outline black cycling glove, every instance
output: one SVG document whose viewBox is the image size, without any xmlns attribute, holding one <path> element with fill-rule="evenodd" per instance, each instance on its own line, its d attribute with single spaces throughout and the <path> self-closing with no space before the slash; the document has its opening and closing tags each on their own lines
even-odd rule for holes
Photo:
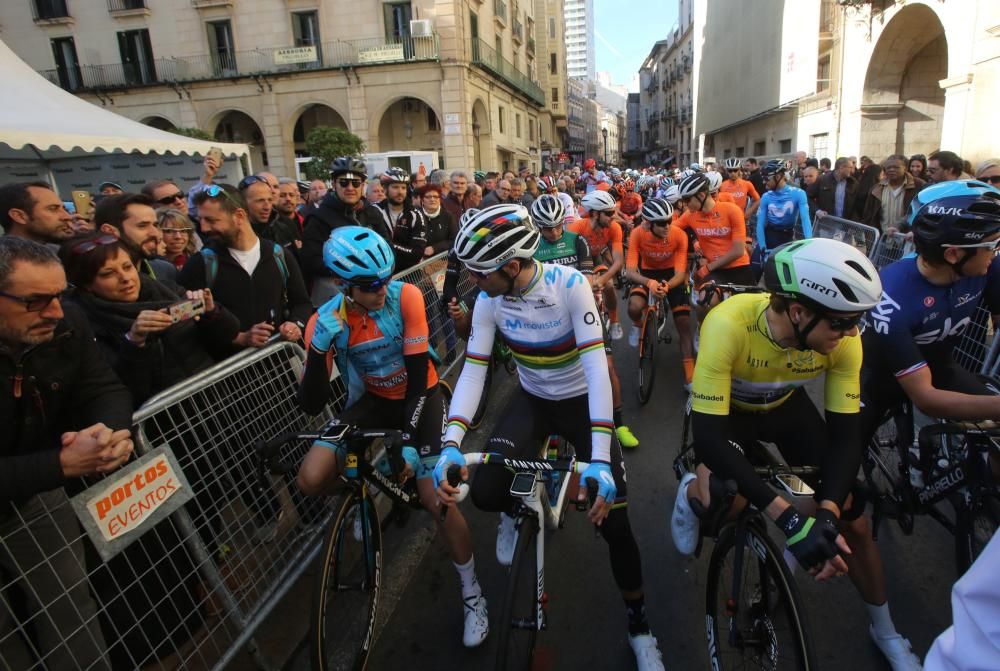
<svg viewBox="0 0 1000 671">
<path fill-rule="evenodd" d="M 790 506 L 776 519 L 776 524 L 785 533 L 787 546 L 802 567 L 808 570 L 837 556 L 839 551 L 835 541 L 839 533 L 837 527 L 837 517 L 830 511 L 823 508 L 818 509 L 815 517 L 808 517 L 796 510 L 794 506 Z"/>
</svg>

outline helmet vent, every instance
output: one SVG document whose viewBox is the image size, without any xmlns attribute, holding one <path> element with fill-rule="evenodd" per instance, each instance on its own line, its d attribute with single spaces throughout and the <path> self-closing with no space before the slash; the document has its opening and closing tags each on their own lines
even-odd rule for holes
<svg viewBox="0 0 1000 671">
<path fill-rule="evenodd" d="M 356 266 L 364 266 L 365 264 L 356 256 L 352 254 L 347 257 L 349 261 Z"/>
<path fill-rule="evenodd" d="M 783 276 L 782 284 L 785 286 L 790 286 L 793 282 L 790 265 L 786 264 L 782 264 L 781 268 Z"/>
<path fill-rule="evenodd" d="M 857 261 L 851 260 L 844 261 L 849 267 L 869 281 L 873 279 L 868 271 L 860 264 Z"/>
<path fill-rule="evenodd" d="M 833 282 L 837 287 L 845 299 L 852 303 L 858 303 L 860 302 L 854 290 L 845 282 L 839 278 L 833 278 Z"/>
</svg>

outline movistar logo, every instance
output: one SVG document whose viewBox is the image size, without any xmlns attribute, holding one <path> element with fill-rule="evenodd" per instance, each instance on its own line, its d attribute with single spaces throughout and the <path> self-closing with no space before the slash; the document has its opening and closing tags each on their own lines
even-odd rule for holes
<svg viewBox="0 0 1000 671">
<path fill-rule="evenodd" d="M 561 325 L 563 319 L 556 319 L 543 322 L 536 322 L 524 321 L 519 319 L 515 320 L 505 319 L 505 327 L 509 330 L 527 329 L 528 330 L 545 330 L 555 328 Z"/>
</svg>

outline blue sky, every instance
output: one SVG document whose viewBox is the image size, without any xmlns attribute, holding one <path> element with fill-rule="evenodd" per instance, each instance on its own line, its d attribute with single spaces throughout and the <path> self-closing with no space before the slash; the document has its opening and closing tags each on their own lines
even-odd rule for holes
<svg viewBox="0 0 1000 671">
<path fill-rule="evenodd" d="M 631 89 L 631 81 L 655 42 L 666 37 L 669 29 L 675 24 L 677 16 L 677 0 L 594 0 L 596 64 L 597 71 L 610 71 L 615 84 L 625 85 Z"/>
</svg>

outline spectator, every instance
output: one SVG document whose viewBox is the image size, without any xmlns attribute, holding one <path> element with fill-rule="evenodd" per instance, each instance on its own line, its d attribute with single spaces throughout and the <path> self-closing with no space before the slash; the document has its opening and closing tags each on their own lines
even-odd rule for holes
<svg viewBox="0 0 1000 671">
<path fill-rule="evenodd" d="M 928 163 L 927 172 L 932 183 L 937 183 L 962 179 L 969 179 L 972 177 L 964 172 L 964 161 L 958 155 L 953 152 L 947 151 L 936 151 L 928 156 Z"/>
<path fill-rule="evenodd" d="M 188 216 L 176 209 L 168 208 L 157 212 L 157 225 L 163 237 L 164 251 L 163 258 L 173 264 L 177 271 L 181 270 L 189 257 L 197 251 L 194 239 L 194 226 Z"/>
<path fill-rule="evenodd" d="M 427 246 L 423 256 L 428 257 L 449 249 L 457 234 L 457 221 L 440 205 L 441 201 L 440 191 L 433 185 L 426 185 L 421 191 L 422 211 L 426 221 L 426 242 Z M 479 188 L 475 185 L 469 185 L 468 189 Z"/>
<path fill-rule="evenodd" d="M 504 204 L 513 202 L 511 198 L 511 182 L 505 179 L 501 179 L 498 183 L 496 188 L 484 197 L 481 203 L 481 208 L 485 208 L 491 206 L 499 204 Z"/>
<path fill-rule="evenodd" d="M 6 429 L 0 438 L 0 570 L 4 577 L 4 604 L 0 613 L 0 658 L 12 669 L 37 668 L 36 653 L 43 656 L 47 669 L 87 668 L 110 669 L 107 648 L 89 589 L 79 523 L 62 487 L 76 478 L 106 474 L 117 470 L 133 452 L 130 432 L 132 403 L 128 392 L 101 356 L 85 318 L 75 306 L 64 305 L 60 297 L 67 288 L 66 276 L 53 250 L 19 236 L 4 236 L 0 241 L 0 376 L 5 388 L 0 400 Z M 25 611 L 33 615 L 30 627 L 18 632 L 8 609 L 9 598 L 24 602 Z"/>
<path fill-rule="evenodd" d="M 256 175 L 252 175 L 241 180 L 237 187 L 247 206 L 247 213 L 254 232 L 257 236 L 269 239 L 271 227 L 277 217 L 277 212 L 274 208 L 274 196 L 271 187 L 263 177 Z"/>
<path fill-rule="evenodd" d="M 819 179 L 815 189 L 815 202 L 818 214 L 827 214 L 842 218 L 853 219 L 855 215 L 855 200 L 857 196 L 858 182 L 852 175 L 853 170 L 849 158 L 841 157 L 835 161 L 834 170 Z"/>
<path fill-rule="evenodd" d="M 858 221 L 863 221 L 864 212 L 868 195 L 871 191 L 882 179 L 882 166 L 878 164 L 873 163 L 869 160 L 865 167 L 860 169 L 858 180 L 858 185 L 857 196 L 855 200 L 855 211 L 853 215 L 847 218 Z M 868 157 L 862 157 L 864 160 Z"/>
<path fill-rule="evenodd" d="M 535 199 L 541 195 L 541 191 L 538 183 L 538 179 L 529 175 L 529 178 L 525 180 L 525 195 L 530 196 L 532 204 Z"/>
<path fill-rule="evenodd" d="M 526 187 L 524 179 L 516 178 L 510 181 L 510 202 L 517 203 L 529 208 L 533 199 L 525 191 Z"/>
<path fill-rule="evenodd" d="M 300 195 L 297 181 L 290 178 L 283 178 L 279 180 L 278 199 L 274 205 L 276 216 L 269 226 L 263 237 L 270 239 L 285 247 L 295 251 L 301 247 L 301 239 L 303 227 L 303 216 L 299 213 Z"/>
<path fill-rule="evenodd" d="M 272 189 L 272 203 L 277 200 L 280 183 L 279 179 L 271 173 L 266 171 L 257 173 L 255 177 L 267 184 Z"/>
<path fill-rule="evenodd" d="M 390 168 L 380 178 L 387 195 L 386 199 L 377 206 L 393 236 L 391 243 L 395 256 L 397 272 L 417 264 L 425 255 L 427 222 L 422 212 L 412 207 L 409 197 L 409 174 L 400 168 Z"/>
<path fill-rule="evenodd" d="M 796 187 L 803 188 L 803 172 L 806 167 L 808 156 L 806 152 L 800 150 L 795 153 L 793 159 L 793 171 L 791 181 Z"/>
<path fill-rule="evenodd" d="M 803 181 L 802 189 L 806 192 L 808 205 L 809 209 L 810 219 L 814 221 L 817 211 L 816 198 L 816 194 L 818 187 L 818 182 L 821 176 L 818 168 L 813 166 L 807 166 L 803 171 L 802 177 Z"/>
<path fill-rule="evenodd" d="M 468 209 L 481 207 L 481 202 L 483 198 L 483 188 L 476 184 L 469 184 L 466 199 L 467 210 Z"/>
<path fill-rule="evenodd" d="M 832 169 L 832 164 L 830 158 L 822 158 L 819 163 L 821 174 L 825 175 L 828 172 Z"/>
<path fill-rule="evenodd" d="M 858 173 L 857 160 L 857 156 L 849 156 L 848 159 L 851 170 L 850 175 L 857 178 Z M 836 166 L 833 167 L 836 168 Z"/>
<path fill-rule="evenodd" d="M 150 181 L 143 185 L 140 192 L 152 201 L 152 206 L 157 209 L 168 208 L 180 209 L 185 215 L 190 215 L 189 202 L 182 191 L 173 181 L 165 179 Z M 205 174 L 208 174 L 208 166 L 210 162 L 214 164 L 207 156 L 205 162 L 206 170 Z M 198 188 L 197 184 L 192 190 Z M 210 174 L 214 175 L 214 171 Z"/>
<path fill-rule="evenodd" d="M 426 173 L 418 170 L 418 171 L 411 174 L 411 185 L 413 192 L 423 187 L 427 182 L 427 178 Z"/>
<path fill-rule="evenodd" d="M 176 281 L 177 271 L 173 263 L 159 256 L 159 248 L 163 239 L 161 231 L 157 226 L 158 221 L 153 201 L 147 195 L 126 193 L 102 199 L 97 205 L 95 211 L 95 225 L 98 231 L 111 235 L 123 240 L 134 258 L 139 259 L 139 269 L 141 273 L 156 279 Z"/>
<path fill-rule="evenodd" d="M 912 199 L 925 184 L 907 171 L 908 159 L 903 155 L 891 155 L 883 162 L 884 178 L 870 189 L 865 200 L 862 222 L 878 229 L 883 233 L 894 233 L 900 230 L 906 231 L 906 221 Z"/>
<path fill-rule="evenodd" d="M 927 158 L 922 154 L 916 154 L 911 156 L 908 163 L 909 166 L 908 171 L 912 176 L 925 182 L 929 182 L 929 179 L 927 171 Z"/>
<path fill-rule="evenodd" d="M 484 198 L 495 189 L 498 176 L 496 172 L 486 172 L 483 183 L 483 194 Z"/>
<path fill-rule="evenodd" d="M 371 205 L 377 205 L 386 199 L 385 189 L 377 178 L 369 182 L 366 188 L 365 195 L 365 200 Z"/>
<path fill-rule="evenodd" d="M 990 184 L 995 188 L 1000 188 L 1000 159 L 996 158 L 990 158 L 981 162 L 977 167 L 975 173 L 975 178 L 983 182 Z"/>
<path fill-rule="evenodd" d="M 441 189 L 442 197 L 444 199 L 450 194 L 450 184 L 447 173 L 441 169 L 436 169 L 431 171 L 430 175 L 428 177 L 428 183 L 435 184 Z"/>
<path fill-rule="evenodd" d="M 763 195 L 764 192 L 765 182 L 760 173 L 758 161 L 756 158 L 746 158 L 744 169 L 746 173 L 746 179 L 751 182 L 758 194 Z"/>
<path fill-rule="evenodd" d="M 859 172 L 863 174 L 870 166 L 874 165 L 873 161 L 870 157 L 865 155 L 860 157 L 859 162 Z"/>
<path fill-rule="evenodd" d="M 69 281 L 76 287 L 74 301 L 81 307 L 91 323 L 98 344 L 112 368 L 129 389 L 135 408 L 156 393 L 214 364 L 208 350 L 223 351 L 239 332 L 239 323 L 234 315 L 214 303 L 211 290 L 185 291 L 176 285 L 169 285 L 139 274 L 128 249 L 119 239 L 105 235 L 93 235 L 68 241 L 61 247 L 60 254 Z M 184 299 L 203 300 L 206 313 L 198 318 L 175 323 L 165 309 Z"/>
<path fill-rule="evenodd" d="M 466 201 L 466 196 L 469 184 L 469 179 L 467 173 L 460 171 L 453 171 L 450 178 L 451 184 L 450 192 L 443 198 L 442 206 L 456 222 L 464 211 L 469 207 Z"/>
<path fill-rule="evenodd" d="M 117 183 L 109 181 L 104 181 L 98 185 L 98 193 L 104 196 L 116 195 L 124 193 L 124 189 Z"/>
<path fill-rule="evenodd" d="M 598 170 L 594 159 L 587 159 L 584 163 L 584 172 L 580 180 L 583 184 L 585 193 L 589 193 L 593 191 L 599 183 L 608 182 L 608 178 L 604 172 Z"/>
<path fill-rule="evenodd" d="M 10 183 L 0 186 L 0 220 L 7 234 L 40 243 L 59 244 L 74 236 L 74 220 L 59 197 L 46 182 L 32 182 Z"/>
<path fill-rule="evenodd" d="M 240 331 L 228 347 L 212 353 L 215 358 L 223 358 L 241 348 L 264 346 L 272 335 L 279 335 L 282 339 L 295 342 L 301 339 L 302 333 L 298 323 L 305 324 L 312 311 L 298 264 L 292 254 L 286 254 L 280 246 L 269 242 L 263 244 L 251 227 L 246 206 L 239 191 L 223 183 L 200 192 L 195 199 L 204 232 L 211 246 L 191 257 L 179 276 L 180 284 L 190 290 L 211 289 L 212 297 L 238 317 Z"/>
<path fill-rule="evenodd" d="M 210 155 L 206 154 L 203 159 L 203 171 L 198 183 L 194 185 L 189 189 L 187 198 L 185 202 L 185 213 L 191 216 L 196 213 L 196 208 L 194 204 L 194 198 L 196 194 L 214 184 L 214 179 L 218 171 L 221 167 L 221 163 L 215 161 Z M 173 203 L 168 202 L 163 207 L 174 207 Z M 151 192 L 146 194 L 155 200 L 156 199 Z M 146 193 L 146 187 L 143 187 L 143 193 Z"/>
</svg>

